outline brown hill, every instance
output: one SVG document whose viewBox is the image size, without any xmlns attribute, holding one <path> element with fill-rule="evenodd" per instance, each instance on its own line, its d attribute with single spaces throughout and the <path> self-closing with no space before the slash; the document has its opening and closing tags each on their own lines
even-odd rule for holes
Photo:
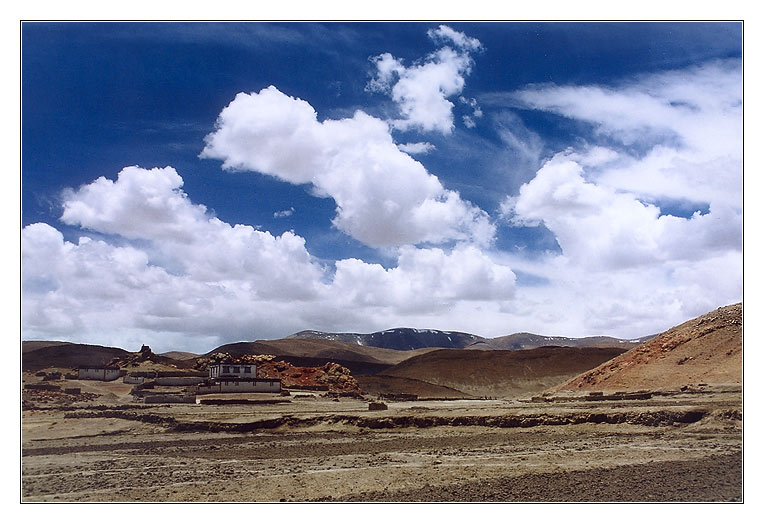
<svg viewBox="0 0 764 524">
<path fill-rule="evenodd" d="M 353 374 L 374 374 L 401 362 L 413 356 L 424 354 L 435 349 L 430 348 L 402 351 L 365 346 L 335 340 L 288 338 L 273 340 L 260 340 L 253 342 L 238 342 L 221 346 L 204 355 L 205 358 L 218 353 L 226 353 L 234 357 L 246 355 L 268 354 L 278 356 L 282 360 L 301 366 L 321 366 L 328 362 L 334 362 L 350 369 Z"/>
<path fill-rule="evenodd" d="M 415 379 L 404 377 L 398 377 L 381 374 L 375 375 L 361 375 L 356 377 L 357 382 L 363 391 L 370 395 L 415 395 L 419 397 L 444 398 L 467 398 L 471 396 L 460 391 L 450 388 Z"/>
<path fill-rule="evenodd" d="M 200 356 L 198 353 L 193 353 L 181 351 L 169 351 L 156 354 L 159 355 L 158 356 L 180 361 L 194 359 Z"/>
<path fill-rule="evenodd" d="M 22 341 L 22 353 L 25 353 L 46 347 L 58 346 L 65 345 L 71 345 L 71 342 L 57 341 Z"/>
<path fill-rule="evenodd" d="M 510 398 L 541 392 L 626 351 L 622 348 L 595 348 L 543 347 L 517 351 L 472 350 L 438 350 L 414 357 L 384 371 L 384 375 L 414 379 L 454 389 L 472 396 L 486 396 Z"/>
<path fill-rule="evenodd" d="M 554 391 L 571 390 L 625 390 L 652 389 L 702 383 L 709 384 L 742 384 L 742 303 L 723 307 L 677 326 L 659 335 L 648 342 L 554 388 Z"/>
<path fill-rule="evenodd" d="M 116 358 L 126 358 L 132 353 L 120 348 L 99 346 L 95 345 L 54 342 L 52 346 L 35 347 L 35 343 L 23 342 L 22 347 L 22 371 L 34 371 L 50 367 L 71 369 L 81 366 L 102 366 Z M 28 350 L 25 351 L 25 345 Z"/>
<path fill-rule="evenodd" d="M 500 337 L 479 340 L 469 345 L 467 349 L 519 350 L 548 346 L 563 347 L 580 347 L 621 348 L 625 350 L 633 348 L 651 339 L 654 335 L 628 340 L 604 336 L 598 336 L 579 338 L 573 338 L 557 336 L 546 336 L 523 332 Z"/>
<path fill-rule="evenodd" d="M 194 365 L 194 360 L 176 360 L 163 355 L 154 354 L 147 345 L 143 347 L 149 351 L 130 352 L 122 348 L 54 341 L 22 341 L 22 371 L 35 371 L 47 368 L 73 369 L 82 366 L 102 366 L 111 365 L 126 368 L 130 371 L 163 371 L 190 368 Z"/>
</svg>

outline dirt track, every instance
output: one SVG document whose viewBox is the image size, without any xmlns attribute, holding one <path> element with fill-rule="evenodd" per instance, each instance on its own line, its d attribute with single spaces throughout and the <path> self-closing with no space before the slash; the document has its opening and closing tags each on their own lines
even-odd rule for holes
<svg viewBox="0 0 764 524">
<path fill-rule="evenodd" d="M 388 411 L 369 412 L 362 400 L 293 399 L 290 404 L 251 406 L 158 405 L 71 409 L 25 409 L 22 414 L 22 501 L 274 501 L 339 500 L 374 501 L 742 501 L 741 408 L 739 392 L 696 395 L 678 395 L 631 402 L 577 402 L 564 405 L 498 401 L 392 402 Z M 501 420 L 541 420 L 547 422 L 502 427 Z M 243 428 L 248 424 L 270 420 L 272 428 Z M 686 413 L 701 414 L 685 420 Z M 617 414 L 632 414 L 618 420 Z"/>
</svg>

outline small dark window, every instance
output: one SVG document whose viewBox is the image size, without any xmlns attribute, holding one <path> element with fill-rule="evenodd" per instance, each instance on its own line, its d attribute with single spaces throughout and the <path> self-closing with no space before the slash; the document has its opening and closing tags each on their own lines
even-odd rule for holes
<svg viewBox="0 0 764 524">
<path fill-rule="evenodd" d="M 249 374 L 251 373 L 251 366 L 245 366 L 244 369 L 244 373 Z"/>
<path fill-rule="evenodd" d="M 240 368 L 238 367 L 234 367 L 233 370 L 234 373 L 238 373 L 240 372 Z"/>
<path fill-rule="evenodd" d="M 222 372 L 225 373 L 230 373 L 230 367 L 228 366 L 223 366 L 222 368 Z"/>
</svg>

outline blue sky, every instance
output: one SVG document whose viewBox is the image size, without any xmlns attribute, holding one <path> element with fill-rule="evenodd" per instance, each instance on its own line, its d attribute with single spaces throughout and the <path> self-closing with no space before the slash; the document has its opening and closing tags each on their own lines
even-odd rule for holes
<svg viewBox="0 0 764 524">
<path fill-rule="evenodd" d="M 399 326 L 461 330 L 492 337 L 525 330 L 550 335 L 635 337 L 653 333 L 742 297 L 742 26 L 737 23 L 23 23 L 22 29 L 22 338 L 61 339 L 134 348 L 146 342 L 158 350 L 205 351 L 225 342 L 281 337 L 303 329 L 366 332 Z"/>
</svg>

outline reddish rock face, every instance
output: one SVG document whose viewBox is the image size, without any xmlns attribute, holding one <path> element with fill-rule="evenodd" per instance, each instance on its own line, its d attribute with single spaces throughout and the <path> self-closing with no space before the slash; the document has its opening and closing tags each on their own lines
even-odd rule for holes
<svg viewBox="0 0 764 524">
<path fill-rule="evenodd" d="M 319 367 L 310 367 L 294 366 L 288 363 L 279 361 L 270 361 L 259 364 L 257 370 L 257 378 L 281 379 L 283 387 L 316 387 L 327 386 L 330 393 L 354 393 L 359 394 L 363 393 L 355 379 L 347 368 L 331 362 Z"/>
</svg>

